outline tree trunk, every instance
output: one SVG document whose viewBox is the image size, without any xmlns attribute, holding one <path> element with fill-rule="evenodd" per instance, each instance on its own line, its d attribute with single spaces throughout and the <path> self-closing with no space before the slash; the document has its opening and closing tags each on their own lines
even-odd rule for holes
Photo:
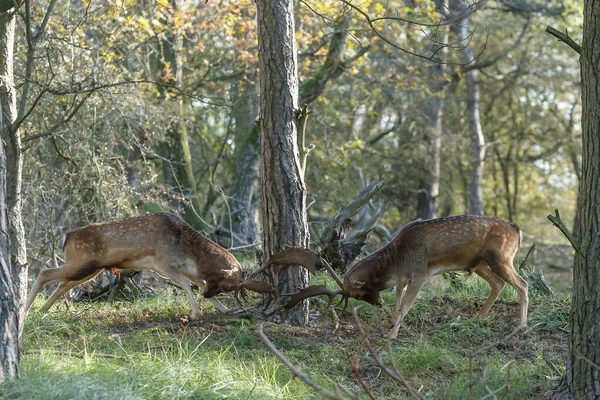
<svg viewBox="0 0 600 400">
<path fill-rule="evenodd" d="M 236 137 L 241 138 L 239 149 L 236 153 L 236 161 L 232 184 L 231 214 L 227 219 L 231 224 L 231 230 L 245 238 L 246 244 L 255 242 L 258 225 L 258 208 L 256 204 L 258 180 L 259 176 L 259 129 L 255 121 L 258 110 L 258 104 L 253 85 L 248 85 L 240 81 L 235 89 L 236 97 L 240 99 L 232 111 L 232 116 L 235 122 Z M 254 76 L 250 76 L 249 80 L 254 81 Z"/>
<path fill-rule="evenodd" d="M 300 164 L 297 142 L 298 103 L 297 53 L 295 37 L 293 0 L 257 0 L 257 8 L 260 84 L 260 116 L 259 120 L 260 134 L 262 201 L 263 199 L 263 236 L 265 253 L 274 253 L 286 246 L 309 246 L 309 234 L 306 210 L 306 191 Z M 282 309 L 285 299 L 276 295 L 266 297 L 261 307 L 263 314 L 272 321 L 305 325 L 308 321 L 308 300 L 303 301 L 289 311 Z M 308 286 L 308 271 L 299 266 L 289 266 L 281 269 L 278 278 L 277 293 L 293 293 Z"/>
<path fill-rule="evenodd" d="M 467 77 L 466 81 L 468 90 L 467 107 L 467 115 L 470 141 L 471 145 L 471 171 L 470 190 L 469 213 L 473 215 L 484 215 L 482 189 L 485 152 L 485 142 L 480 121 L 480 116 L 479 107 L 480 97 L 478 75 L 477 68 L 466 72 Z M 468 30 L 469 18 L 464 19 L 461 28 L 461 37 L 465 44 L 464 51 L 466 61 L 470 64 L 474 64 L 475 62 L 472 50 L 469 44 L 469 34 Z"/>
<path fill-rule="evenodd" d="M 338 21 L 335 32 L 332 36 L 326 59 L 321 67 L 299 87 L 299 106 L 308 105 L 322 95 L 328 82 L 340 76 L 347 68 L 349 63 L 361 57 L 369 50 L 368 46 L 361 49 L 349 60 L 343 60 L 344 52 L 347 43 L 349 18 L 344 15 Z M 246 132 L 250 132 L 243 141 L 243 149 L 239 157 L 234 176 L 232 195 L 235 207 L 232 209 L 245 211 L 247 218 L 239 223 L 249 226 L 237 230 L 234 224 L 233 228 L 234 232 L 238 232 L 250 237 L 248 230 L 254 227 L 252 220 L 255 216 L 255 208 L 252 194 L 256 186 L 255 182 L 258 177 L 258 165 L 259 131 L 258 127 L 253 127 Z M 243 216 L 234 214 L 234 222 Z M 254 117 L 251 122 L 254 124 Z"/>
<path fill-rule="evenodd" d="M 430 85 L 430 96 L 425 103 L 423 124 L 424 140 L 427 150 L 426 163 L 423 177 L 420 181 L 419 192 L 417 198 L 417 218 L 426 219 L 436 218 L 438 212 L 439 204 L 440 171 L 441 161 L 441 138 L 443 130 L 443 110 L 445 94 L 444 74 L 446 70 L 445 64 L 437 64 L 433 67 L 434 76 Z M 447 14 L 449 0 L 444 0 L 436 5 L 436 9 L 443 15 Z M 443 33 L 439 41 L 443 44 L 448 42 L 448 24 L 438 28 Z M 443 61 L 447 52 L 445 46 L 439 53 Z"/>
<path fill-rule="evenodd" d="M 23 309 L 27 286 L 27 277 L 24 232 L 21 220 L 21 204 L 20 199 L 22 163 L 19 133 L 13 131 L 12 125 L 17 116 L 16 97 L 13 75 L 13 55 L 15 20 L 15 11 L 2 2 L 0 17 L 0 140 L 0 381 L 17 377 L 19 373 L 19 344 L 23 323 Z"/>
<path fill-rule="evenodd" d="M 179 197 L 171 202 L 172 207 L 182 214 L 182 218 L 192 226 L 201 231 L 207 231 L 209 227 L 199 216 L 201 209 L 198 199 L 195 178 L 193 174 L 192 162 L 187 133 L 182 116 L 181 103 L 178 103 L 177 117 L 173 117 L 167 131 L 166 139 L 161 145 L 162 156 L 167 160 L 163 160 L 163 171 L 166 184 L 172 187 Z M 178 5 L 177 0 L 169 0 L 169 6 L 172 10 L 162 22 L 168 26 L 164 39 L 160 39 L 160 53 L 162 57 L 158 60 L 157 67 L 164 73 L 169 67 L 172 78 L 165 83 L 172 85 L 181 85 L 183 78 L 181 66 L 181 58 L 177 55 L 181 50 L 183 40 L 172 19 Z M 161 100 L 174 103 L 176 101 L 168 99 L 167 89 L 160 86 Z"/>
<path fill-rule="evenodd" d="M 600 233 L 600 159 L 597 155 L 600 151 L 600 42 L 595 40 L 600 22 L 600 5 L 597 1 L 587 0 L 584 3 L 584 17 L 581 58 L 582 108 L 582 134 L 583 146 L 581 180 L 579 195 L 580 224 L 579 239 L 580 254 L 576 256 L 573 275 L 573 293 L 570 320 L 569 355 L 561 385 L 555 394 L 556 399 L 600 399 L 600 318 Z"/>
</svg>

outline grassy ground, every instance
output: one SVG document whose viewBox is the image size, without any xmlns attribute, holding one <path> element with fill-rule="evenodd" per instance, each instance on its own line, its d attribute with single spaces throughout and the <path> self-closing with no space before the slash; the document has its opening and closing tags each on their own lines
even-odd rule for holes
<svg viewBox="0 0 600 400">
<path fill-rule="evenodd" d="M 314 308 L 309 327 L 278 326 L 262 321 L 250 312 L 225 315 L 216 313 L 209 303 L 204 303 L 205 315 L 198 324 L 188 324 L 184 317 L 190 308 L 183 292 L 176 289 L 168 289 L 160 293 L 131 301 L 74 304 L 68 312 L 59 304 L 44 316 L 38 311 L 44 299 L 38 298 L 27 318 L 23 341 L 22 379 L 0 386 L 0 399 L 304 399 L 321 397 L 296 377 L 270 353 L 254 333 L 258 325 L 264 322 L 264 331 L 285 356 L 318 383 L 331 390 L 337 382 L 357 393 L 362 391 L 354 379 L 349 360 L 356 354 L 360 355 L 359 372 L 378 399 L 410 398 L 406 390 L 380 371 L 363 347 L 351 314 L 348 310 L 340 316 L 340 328 L 334 332 L 330 311 Z M 417 390 L 430 399 L 466 399 L 472 387 L 474 399 L 507 385 L 499 394 L 514 399 L 540 399 L 554 387 L 562 373 L 566 352 L 566 332 L 568 300 L 563 297 L 552 299 L 531 297 L 529 328 L 503 341 L 516 325 L 518 309 L 515 291 L 507 287 L 487 318 L 482 318 L 475 315 L 488 293 L 488 286 L 476 276 L 451 283 L 440 280 L 426 286 L 408 315 L 389 354 L 386 337 L 394 294 L 390 291 L 385 292 L 386 307 L 378 310 L 365 304 L 358 312 L 375 346 L 385 361 L 390 363 L 392 356 L 400 370 Z M 223 298 L 231 308 L 238 308 L 232 298 Z"/>
</svg>

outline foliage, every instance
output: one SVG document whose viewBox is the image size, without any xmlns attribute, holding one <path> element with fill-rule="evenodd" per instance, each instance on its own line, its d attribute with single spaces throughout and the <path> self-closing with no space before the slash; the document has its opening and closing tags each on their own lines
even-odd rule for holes
<svg viewBox="0 0 600 400">
<path fill-rule="evenodd" d="M 47 259 L 68 228 L 152 209 L 179 210 L 178 204 L 196 201 L 193 212 L 204 218 L 210 227 L 225 223 L 231 200 L 235 165 L 249 135 L 243 129 L 253 117 L 238 110 L 245 101 L 256 102 L 256 46 L 253 3 L 224 0 L 206 4 L 181 0 L 152 3 L 129 1 L 56 4 L 48 24 L 48 33 L 37 45 L 28 107 L 40 96 L 40 101 L 21 129 L 26 145 L 25 188 L 28 239 L 37 257 Z M 311 219 L 327 218 L 356 195 L 365 182 L 386 176 L 389 182 L 377 201 L 391 204 L 380 224 L 392 231 L 415 217 L 416 193 L 428 153 L 421 135 L 423 101 L 436 94 L 427 91 L 432 63 L 408 55 L 386 43 L 369 28 L 364 17 L 335 0 L 299 4 L 296 21 L 301 84 L 318 73 L 327 54 L 328 44 L 341 14 L 350 14 L 345 60 L 368 47 L 366 54 L 346 65 L 341 79 L 331 81 L 311 108 L 306 139 L 317 147 L 309 156 L 307 175 Z M 574 215 L 580 133 L 576 61 L 566 46 L 554 45 L 553 38 L 539 34 L 546 24 L 572 24 L 580 3 L 550 4 L 528 15 L 532 21 L 521 44 L 481 74 L 483 128 L 488 146 L 484 184 L 485 212 L 508 218 L 509 203 L 515 220 L 528 233 L 546 239 L 561 239 L 543 220 L 549 209 L 560 208 L 568 221 Z M 449 65 L 442 160 L 441 213 L 458 214 L 467 211 L 469 148 L 465 120 L 466 90 L 456 64 Z M 521 31 L 527 15 L 490 6 L 472 14 L 473 35 L 471 45 L 482 61 L 509 49 Z M 403 48 L 423 53 L 437 46 L 431 38 L 437 28 L 392 20 L 381 20 L 377 31 L 386 37 L 395 37 Z M 394 16 L 430 24 L 439 20 L 430 2 L 389 3 L 372 1 L 361 3 L 361 9 L 373 18 Z M 179 139 L 188 144 L 192 189 L 180 175 L 170 182 L 166 173 L 182 164 L 173 143 Z M 448 62 L 463 63 L 458 34 L 452 27 Z M 17 72 L 26 62 L 27 42 L 17 41 Z M 48 2 L 34 2 L 33 23 L 42 20 Z M 136 184 L 127 183 L 131 168 L 138 172 Z M 81 103 L 79 110 L 66 122 L 67 116 Z M 141 149 L 138 159 L 131 158 L 136 149 Z M 317 235 L 321 225 L 313 224 Z M 23 21 L 18 34 L 23 37 Z"/>
</svg>

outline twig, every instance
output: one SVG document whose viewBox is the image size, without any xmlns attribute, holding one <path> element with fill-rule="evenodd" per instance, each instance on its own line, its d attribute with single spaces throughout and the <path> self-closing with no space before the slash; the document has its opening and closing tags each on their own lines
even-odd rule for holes
<svg viewBox="0 0 600 400">
<path fill-rule="evenodd" d="M 261 324 L 257 330 L 256 334 L 272 353 L 292 372 L 294 377 L 298 377 L 317 392 L 329 399 L 340 400 L 347 399 L 340 395 L 332 392 L 322 387 L 312 380 L 306 375 L 300 371 L 300 369 L 295 366 L 281 353 L 263 332 L 263 325 Z"/>
<path fill-rule="evenodd" d="M 364 342 L 369 350 L 370 353 L 376 363 L 382 370 L 384 372 L 393 379 L 403 384 L 410 393 L 414 399 L 425 400 L 425 398 L 417 391 L 410 384 L 404 377 L 401 373 L 397 373 L 389 369 L 383 362 L 378 354 L 375 350 L 372 344 L 368 335 L 365 331 L 358 317 L 357 311 L 359 307 L 354 307 L 353 312 L 354 318 Z"/>
<path fill-rule="evenodd" d="M 329 303 L 317 297 L 313 299 L 323 304 L 328 304 L 328 305 L 327 309 L 332 313 L 332 317 L 334 326 L 334 333 L 338 330 L 340 325 L 339 321 L 339 317 L 332 304 Z"/>
<path fill-rule="evenodd" d="M 368 395 L 370 399 L 375 400 L 376 398 L 366 383 L 361 376 L 358 370 L 358 366 L 360 359 L 360 357 L 357 353 L 350 361 L 351 367 L 356 380 L 357 380 L 363 389 Z"/>
<path fill-rule="evenodd" d="M 527 263 L 527 261 L 530 255 L 533 251 L 536 245 L 535 241 L 529 249 L 522 261 L 519 267 L 519 270 L 522 270 Z"/>
<path fill-rule="evenodd" d="M 555 216 L 549 215 L 547 217 L 553 224 L 553 225 L 557 227 L 569 241 L 577 254 L 580 254 L 579 246 L 576 242 L 576 240 L 573 235 L 569 230 L 564 224 L 560 216 L 557 208 L 555 211 Z"/>
<path fill-rule="evenodd" d="M 564 33 L 548 25 L 546 29 L 547 33 L 555 37 L 560 41 L 564 42 L 566 44 L 579 54 L 581 54 L 581 46 L 577 43 L 568 35 L 568 31 L 566 29 Z"/>
<path fill-rule="evenodd" d="M 22 353 L 25 354 L 38 354 L 49 353 L 59 355 L 65 355 L 83 359 L 86 353 L 84 352 L 75 353 L 64 351 L 47 350 L 41 349 L 38 350 L 34 349 L 29 350 L 23 350 Z M 127 361 L 129 359 L 125 357 L 112 354 L 92 353 L 92 357 L 98 357 L 114 359 L 123 360 Z"/>
</svg>

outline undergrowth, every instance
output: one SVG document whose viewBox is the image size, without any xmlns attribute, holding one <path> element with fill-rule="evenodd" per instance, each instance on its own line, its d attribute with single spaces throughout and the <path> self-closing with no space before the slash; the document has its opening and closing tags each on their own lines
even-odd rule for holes
<svg viewBox="0 0 600 400">
<path fill-rule="evenodd" d="M 21 379 L 0 386 L 0 399 L 301 399 L 321 398 L 272 355 L 255 334 L 256 327 L 263 323 L 265 333 L 288 359 L 319 384 L 331 390 L 337 382 L 357 393 L 362 393 L 359 384 L 354 380 L 349 360 L 356 354 L 360 355 L 359 372 L 377 399 L 411 398 L 405 388 L 389 378 L 377 367 L 361 342 L 357 327 L 350 312 L 341 313 L 339 330 L 334 329 L 330 311 L 314 303 L 309 327 L 279 326 L 263 321 L 250 310 L 219 315 L 209 302 L 203 302 L 205 314 L 199 323 L 189 324 L 185 318 L 189 305 L 183 292 L 170 288 L 163 292 L 129 301 L 73 304 L 69 311 L 57 303 L 50 313 L 43 315 L 38 310 L 44 300 L 39 296 L 27 318 L 24 331 Z M 476 316 L 489 291 L 486 283 L 474 276 L 460 282 L 439 280 L 425 286 L 406 318 L 389 354 L 386 336 L 395 294 L 391 291 L 384 292 L 385 307 L 377 309 L 359 301 L 350 301 L 349 307 L 361 306 L 358 314 L 375 347 L 385 362 L 390 363 L 392 358 L 413 387 L 430 399 L 458 399 L 481 398 L 500 388 L 496 396 L 511 399 L 537 399 L 546 397 L 562 374 L 566 350 L 566 329 L 569 300 L 563 297 L 530 299 L 529 328 L 503 340 L 517 324 L 518 304 L 515 291 L 507 286 L 487 317 Z M 222 300 L 232 309 L 240 309 L 229 296 Z"/>
</svg>

